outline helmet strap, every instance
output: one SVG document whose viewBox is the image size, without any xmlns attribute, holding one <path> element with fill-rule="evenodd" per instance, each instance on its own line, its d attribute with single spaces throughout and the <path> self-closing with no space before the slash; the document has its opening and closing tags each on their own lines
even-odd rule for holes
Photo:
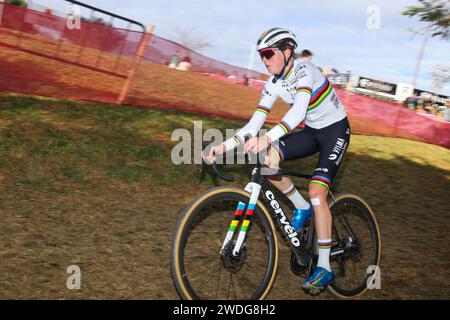
<svg viewBox="0 0 450 320">
<path fill-rule="evenodd" d="M 284 65 L 282 69 L 279 73 L 275 75 L 272 81 L 275 84 L 278 80 L 278 79 L 282 77 L 289 62 L 293 56 L 293 49 L 291 49 L 291 53 L 288 59 L 287 60 L 284 51 L 283 49 L 282 51 L 284 59 Z"/>
</svg>

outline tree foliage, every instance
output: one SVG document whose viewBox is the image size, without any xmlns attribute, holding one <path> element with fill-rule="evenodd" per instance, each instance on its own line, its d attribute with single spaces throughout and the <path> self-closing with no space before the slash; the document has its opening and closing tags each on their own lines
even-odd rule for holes
<svg viewBox="0 0 450 320">
<path fill-rule="evenodd" d="M 450 2 L 447 0 L 419 0 L 419 5 L 415 6 L 408 6 L 401 14 L 412 17 L 418 17 L 420 21 L 426 22 L 429 24 L 426 26 L 431 28 L 431 35 L 434 37 L 439 37 L 445 40 L 450 40 Z"/>
<path fill-rule="evenodd" d="M 27 5 L 27 1 L 23 0 L 6 0 L 5 3 L 18 6 L 26 8 L 28 4 Z"/>
<path fill-rule="evenodd" d="M 211 48 L 214 46 L 210 42 L 206 40 L 204 36 L 203 36 L 193 28 L 189 29 L 183 29 L 176 27 L 174 31 L 177 34 L 176 41 L 180 44 L 194 51 L 202 51 L 202 50 Z"/>
</svg>

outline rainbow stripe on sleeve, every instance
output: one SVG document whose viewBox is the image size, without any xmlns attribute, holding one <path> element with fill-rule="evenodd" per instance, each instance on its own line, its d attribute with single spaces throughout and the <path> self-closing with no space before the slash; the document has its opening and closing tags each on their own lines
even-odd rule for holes
<svg viewBox="0 0 450 320">
<path fill-rule="evenodd" d="M 291 130 L 292 132 L 292 128 L 290 128 L 290 127 L 286 122 L 282 121 L 277 125 L 280 126 L 282 128 L 285 133 L 286 134 L 290 132 Z"/>
<path fill-rule="evenodd" d="M 313 93 L 308 107 L 308 111 L 312 110 L 319 106 L 328 96 L 332 90 L 332 87 L 328 79 L 325 79 L 324 83 Z"/>
<path fill-rule="evenodd" d="M 292 73 L 293 75 L 294 66 L 294 64 L 289 71 L 284 78 L 284 79 L 288 79 L 291 75 Z"/>
<path fill-rule="evenodd" d="M 311 95 L 312 95 L 312 89 L 308 87 L 302 86 L 304 87 L 298 87 L 296 91 L 299 92 L 305 92 Z"/>
<path fill-rule="evenodd" d="M 264 113 L 267 116 L 268 115 L 271 109 L 267 107 L 260 105 L 259 105 L 256 110 L 257 111 Z"/>
</svg>

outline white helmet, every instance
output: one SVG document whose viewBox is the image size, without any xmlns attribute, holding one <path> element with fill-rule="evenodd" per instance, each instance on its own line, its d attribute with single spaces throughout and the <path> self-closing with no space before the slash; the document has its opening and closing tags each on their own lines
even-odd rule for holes
<svg viewBox="0 0 450 320">
<path fill-rule="evenodd" d="M 257 42 L 257 49 L 258 51 L 262 49 L 273 47 L 289 47 L 293 49 L 297 48 L 297 41 L 296 37 L 294 33 L 286 29 L 282 28 L 273 28 L 264 32 L 260 37 Z"/>
</svg>

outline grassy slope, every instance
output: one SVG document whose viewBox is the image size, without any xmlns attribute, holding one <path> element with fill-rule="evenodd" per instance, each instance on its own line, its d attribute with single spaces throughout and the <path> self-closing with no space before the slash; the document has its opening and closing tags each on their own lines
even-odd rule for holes
<svg viewBox="0 0 450 320">
<path fill-rule="evenodd" d="M 135 107 L 120 107 L 95 103 L 67 101 L 11 95 L 0 95 L 0 210 L 2 217 L 0 232 L 0 274 L 0 297 L 99 298 L 149 298 L 154 299 L 177 298 L 168 271 L 169 241 L 179 213 L 193 196 L 210 187 L 213 182 L 210 178 L 198 183 L 196 166 L 174 166 L 169 158 L 174 142 L 169 141 L 172 131 L 177 128 L 193 129 L 193 120 L 203 120 L 203 128 L 237 128 L 243 123 L 173 111 L 161 111 Z M 400 139 L 353 135 L 350 148 L 336 182 L 337 189 L 343 192 L 354 192 L 365 198 L 374 209 L 381 225 L 383 246 L 382 282 L 383 290 L 369 293 L 367 298 L 448 298 L 449 241 L 446 236 L 449 223 L 448 207 L 450 162 L 450 151 L 436 146 Z M 299 280 L 288 272 L 286 248 L 283 244 L 280 273 L 270 298 L 306 298 L 300 289 L 286 292 L 286 286 Z M 66 268 L 71 264 L 79 264 L 83 273 L 83 286 L 81 291 L 70 291 L 65 288 Z M 312 157 L 288 165 L 300 170 L 311 171 L 317 158 Z M 232 171 L 238 177 L 237 186 L 246 182 L 247 171 L 234 167 Z M 441 250 L 435 250 L 437 242 Z"/>
</svg>

